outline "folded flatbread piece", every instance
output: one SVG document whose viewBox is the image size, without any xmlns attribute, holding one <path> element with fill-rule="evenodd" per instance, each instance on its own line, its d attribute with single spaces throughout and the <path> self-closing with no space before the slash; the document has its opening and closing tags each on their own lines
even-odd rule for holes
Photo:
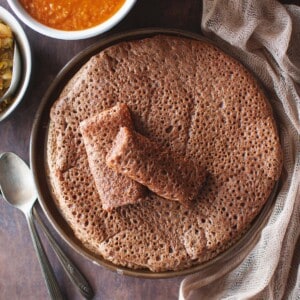
<svg viewBox="0 0 300 300">
<path fill-rule="evenodd" d="M 123 175 L 118 174 L 106 166 L 105 159 L 108 151 L 111 147 L 113 141 L 121 126 L 127 126 L 130 128 L 133 126 L 129 110 L 126 104 L 116 104 L 115 106 L 81 122 L 80 127 L 86 150 L 89 164 L 91 172 L 95 181 L 96 187 L 102 202 L 102 206 L 104 210 L 111 210 L 116 207 L 124 205 L 138 202 L 143 195 L 144 187 L 138 183 Z"/>
<path fill-rule="evenodd" d="M 127 127 L 121 127 L 116 137 L 111 150 L 108 154 L 106 159 L 107 165 L 117 172 L 129 177 L 138 182 L 144 185 L 161 197 L 171 200 L 178 201 L 187 206 L 198 196 L 200 189 L 206 178 L 206 171 L 200 166 L 196 166 L 176 157 L 169 152 L 161 150 L 161 147 L 155 142 Z"/>
</svg>

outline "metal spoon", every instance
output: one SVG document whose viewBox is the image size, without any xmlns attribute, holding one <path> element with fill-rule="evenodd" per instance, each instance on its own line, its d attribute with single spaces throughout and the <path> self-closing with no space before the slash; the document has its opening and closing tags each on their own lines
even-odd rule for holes
<svg viewBox="0 0 300 300">
<path fill-rule="evenodd" d="M 12 153 L 3 153 L 0 158 L 0 189 L 3 196 L 6 201 L 13 206 L 21 210 L 25 214 L 31 236 L 39 261 L 48 290 L 49 294 L 52 299 L 63 299 L 63 297 L 56 279 L 53 270 L 45 253 L 34 224 L 32 216 L 32 208 L 35 202 L 36 198 L 34 184 L 30 173 L 26 164 L 18 157 Z"/>
<path fill-rule="evenodd" d="M 15 154 L 9 152 L 7 153 L 3 153 L 0 157 L 0 190 L 4 198 L 7 202 L 23 211 L 26 216 L 35 246 L 47 285 L 50 296 L 54 299 L 63 299 L 60 291 L 53 271 L 45 254 L 32 220 L 32 209 L 37 198 L 35 187 L 30 170 L 24 161 Z M 54 250 L 57 256 L 62 264 L 64 269 L 71 280 L 76 286 L 84 297 L 88 299 L 92 298 L 94 294 L 92 289 L 87 281 L 77 268 L 67 257 L 60 248 L 37 214 L 36 210 L 33 209 L 36 218 Z"/>
<path fill-rule="evenodd" d="M 16 42 L 15 41 L 14 48 L 13 60 L 12 77 L 11 82 L 9 87 L 2 97 L 0 99 L 0 103 L 6 99 L 12 96 L 13 94 L 16 90 L 18 86 L 20 77 L 21 75 L 21 58 L 19 50 Z"/>
</svg>

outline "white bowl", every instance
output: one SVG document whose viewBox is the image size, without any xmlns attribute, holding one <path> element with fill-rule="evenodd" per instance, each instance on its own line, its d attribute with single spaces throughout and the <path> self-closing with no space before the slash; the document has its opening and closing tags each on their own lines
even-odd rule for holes
<svg viewBox="0 0 300 300">
<path fill-rule="evenodd" d="M 60 30 L 52 28 L 41 23 L 29 15 L 27 11 L 22 6 L 19 1 L 13 0 L 8 0 L 7 2 L 18 17 L 27 25 L 34 30 L 44 35 L 54 38 L 66 40 L 76 40 L 88 38 L 98 35 L 105 32 L 109 30 L 118 23 L 126 16 L 133 6 L 137 0 L 126 0 L 122 7 L 112 16 L 104 22 L 94 27 L 85 30 L 69 31 Z"/>
<path fill-rule="evenodd" d="M 0 122 L 10 115 L 15 109 L 21 101 L 27 89 L 29 83 L 31 72 L 32 64 L 31 55 L 31 51 L 29 43 L 26 35 L 24 31 L 18 22 L 15 17 L 2 7 L 0 7 L 0 19 L 9 26 L 12 30 L 17 43 L 18 48 L 20 53 L 22 66 L 20 82 L 16 91 L 14 94 L 12 103 L 4 112 L 0 113 Z"/>
</svg>

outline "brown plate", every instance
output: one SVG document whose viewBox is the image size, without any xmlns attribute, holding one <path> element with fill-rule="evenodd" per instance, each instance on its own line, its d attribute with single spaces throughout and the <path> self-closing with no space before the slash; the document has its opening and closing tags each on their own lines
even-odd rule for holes
<svg viewBox="0 0 300 300">
<path fill-rule="evenodd" d="M 156 272 L 152 272 L 148 270 L 135 270 L 115 265 L 90 251 L 75 237 L 71 229 L 58 210 L 53 199 L 47 173 L 46 148 L 48 130 L 50 119 L 50 110 L 55 100 L 56 100 L 67 83 L 91 56 L 112 45 L 122 41 L 150 37 L 157 34 L 164 34 L 173 35 L 200 40 L 207 40 L 196 34 L 178 30 L 156 28 L 158 29 L 142 29 L 114 35 L 102 39 L 98 42 L 84 50 L 77 55 L 62 69 L 48 89 L 42 100 L 39 108 L 36 114 L 31 135 L 30 148 L 30 162 L 39 197 L 39 202 L 50 222 L 60 235 L 74 250 L 95 263 L 122 274 L 146 278 L 166 278 L 185 275 L 198 272 L 205 278 L 217 272 L 222 273 L 221 268 L 226 266 L 229 261 L 234 257 L 237 265 L 250 251 L 256 243 L 260 233 L 269 215 L 274 201 L 275 189 L 260 213 L 254 221 L 250 229 L 244 234 L 240 240 L 227 250 L 209 261 L 180 271 Z M 231 271 L 226 269 L 227 272 Z"/>
</svg>

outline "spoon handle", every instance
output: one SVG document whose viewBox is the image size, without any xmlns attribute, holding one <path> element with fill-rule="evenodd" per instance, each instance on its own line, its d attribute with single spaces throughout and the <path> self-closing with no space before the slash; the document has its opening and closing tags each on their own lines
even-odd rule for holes
<svg viewBox="0 0 300 300">
<path fill-rule="evenodd" d="M 48 239 L 49 242 L 57 256 L 68 276 L 73 283 L 79 290 L 82 295 L 87 299 L 92 299 L 94 295 L 94 294 L 93 290 L 84 276 L 74 264 L 65 254 L 60 247 L 56 241 L 42 221 L 37 212 L 35 208 L 33 208 L 33 214 L 35 218 L 38 222 L 41 228 L 45 234 Z"/>
<path fill-rule="evenodd" d="M 29 229 L 31 236 L 38 258 L 48 290 L 51 299 L 56 300 L 63 300 L 64 298 L 62 294 L 52 268 L 46 255 L 35 227 L 32 217 L 32 212 L 31 210 L 26 213 L 26 218 L 28 223 Z"/>
</svg>

